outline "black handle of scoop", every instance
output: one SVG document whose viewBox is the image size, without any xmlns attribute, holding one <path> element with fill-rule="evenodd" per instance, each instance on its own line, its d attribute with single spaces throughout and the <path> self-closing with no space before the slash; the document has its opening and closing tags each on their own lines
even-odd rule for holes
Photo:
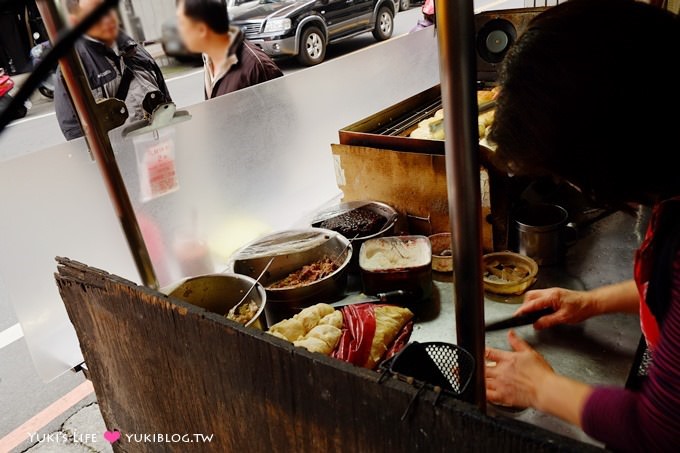
<svg viewBox="0 0 680 453">
<path fill-rule="evenodd" d="M 484 327 L 486 332 L 501 330 L 516 327 L 532 324 L 542 317 L 552 314 L 556 311 L 551 307 L 547 307 L 542 309 L 521 315 L 488 324 Z"/>
<path fill-rule="evenodd" d="M 371 296 L 365 296 L 353 297 L 348 300 L 345 300 L 330 304 L 334 308 L 339 308 L 350 305 L 354 305 L 368 303 L 375 303 L 399 305 L 409 299 L 414 297 L 414 293 L 409 291 L 399 290 L 382 293 L 378 293 L 375 297 Z"/>
<path fill-rule="evenodd" d="M 415 293 L 411 292 L 402 290 L 394 290 L 396 291 L 391 291 L 383 293 L 379 293 L 376 295 L 380 302 L 384 304 L 388 304 L 392 303 L 393 304 L 397 303 L 402 302 L 407 298 L 413 297 Z"/>
</svg>

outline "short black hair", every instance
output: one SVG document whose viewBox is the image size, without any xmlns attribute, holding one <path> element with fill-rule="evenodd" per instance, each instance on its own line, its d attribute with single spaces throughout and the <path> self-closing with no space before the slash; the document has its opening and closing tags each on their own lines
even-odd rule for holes
<svg viewBox="0 0 680 453">
<path fill-rule="evenodd" d="M 184 14 L 188 17 L 194 20 L 205 23 L 214 33 L 224 34 L 229 31 L 230 25 L 227 7 L 225 0 L 178 0 L 177 3 L 182 5 Z"/>
<path fill-rule="evenodd" d="M 680 18 L 660 8 L 632 0 L 570 0 L 548 10 L 535 18 L 506 56 L 500 76 L 500 87 L 495 118 L 488 138 L 497 145 L 496 162 L 512 173 L 531 176 L 550 175 L 571 183 L 602 204 L 618 208 L 632 202 L 651 204 L 657 199 L 680 195 L 678 122 L 673 110 L 680 102 L 680 92 L 671 80 L 672 69 L 680 60 Z"/>
<path fill-rule="evenodd" d="M 68 13 L 73 14 L 77 13 L 79 11 L 80 7 L 80 0 L 66 0 L 66 8 Z"/>
</svg>

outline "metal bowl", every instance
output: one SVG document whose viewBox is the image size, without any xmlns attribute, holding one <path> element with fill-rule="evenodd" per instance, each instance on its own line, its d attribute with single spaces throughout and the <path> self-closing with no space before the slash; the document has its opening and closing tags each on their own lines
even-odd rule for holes
<svg viewBox="0 0 680 453">
<path fill-rule="evenodd" d="M 252 277 L 259 276 L 273 256 L 274 259 L 260 281 L 266 289 L 268 303 L 265 312 L 269 325 L 297 314 L 302 309 L 317 303 L 336 300 L 343 294 L 347 284 L 347 270 L 353 254 L 353 245 L 347 238 L 333 231 L 317 228 L 281 232 L 265 237 L 246 247 L 236 255 L 233 266 L 234 272 Z M 305 266 L 327 257 L 333 259 L 340 263 L 340 267 L 332 274 L 310 284 L 294 288 L 281 288 L 273 289 L 267 287 Z M 302 249 L 296 248 L 291 252 L 285 252 L 287 243 L 298 245 L 310 237 L 319 237 L 311 246 Z M 271 243 L 273 253 L 260 253 L 253 257 L 248 255 L 248 250 L 254 247 L 264 250 Z"/>
<path fill-rule="evenodd" d="M 494 279 L 486 276 L 483 279 L 484 289 L 489 292 L 501 295 L 522 295 L 529 287 L 535 283 L 539 267 L 537 263 L 532 258 L 519 254 L 511 252 L 498 252 L 483 255 L 483 265 L 486 267 L 492 266 L 496 263 L 505 266 L 510 265 L 526 269 L 528 275 L 520 280 L 512 282 Z"/>
<path fill-rule="evenodd" d="M 451 233 L 440 233 L 429 236 L 432 247 L 432 269 L 437 272 L 450 273 L 453 271 L 453 263 L 452 248 Z"/>
<path fill-rule="evenodd" d="M 256 283 L 255 279 L 242 275 L 224 273 L 222 274 L 212 274 L 193 277 L 184 280 L 162 291 L 170 296 L 203 308 L 208 311 L 222 315 L 226 315 L 243 297 L 248 290 Z M 256 287 L 250 292 L 249 297 L 259 306 L 256 315 L 244 326 L 265 330 L 267 325 L 264 313 L 266 306 L 267 297 L 263 286 L 258 283 Z"/>
</svg>

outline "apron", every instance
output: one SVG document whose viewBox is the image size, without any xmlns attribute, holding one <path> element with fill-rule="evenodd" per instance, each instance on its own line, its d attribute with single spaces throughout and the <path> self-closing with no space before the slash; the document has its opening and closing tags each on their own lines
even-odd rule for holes
<svg viewBox="0 0 680 453">
<path fill-rule="evenodd" d="M 635 256 L 634 277 L 640 296 L 640 312 L 641 330 L 645 337 L 648 346 L 651 350 L 655 349 L 659 342 L 660 336 L 660 330 L 658 321 L 651 311 L 647 303 L 647 292 L 654 264 L 654 257 L 652 245 L 655 231 L 662 214 L 669 204 L 680 202 L 680 197 L 676 197 L 662 202 L 654 207 L 652 215 L 643 243 L 637 251 Z"/>
</svg>

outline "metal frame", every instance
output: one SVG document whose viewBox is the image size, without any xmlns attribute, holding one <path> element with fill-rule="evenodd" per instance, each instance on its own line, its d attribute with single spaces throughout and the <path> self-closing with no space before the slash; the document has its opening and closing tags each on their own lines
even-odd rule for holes
<svg viewBox="0 0 680 453">
<path fill-rule="evenodd" d="M 470 352 L 475 359 L 475 370 L 464 399 L 477 405 L 482 412 L 486 411 L 486 400 L 484 378 L 484 299 L 482 271 L 481 209 L 479 143 L 477 120 L 478 114 L 476 95 L 476 64 L 474 6 L 472 0 L 437 0 L 436 5 L 440 61 L 442 99 L 445 113 L 446 153 L 446 164 L 453 247 L 457 341 L 458 345 Z"/>
<path fill-rule="evenodd" d="M 112 99 L 98 104 L 92 96 L 88 81 L 78 55 L 74 47 L 60 62 L 61 72 L 83 129 L 90 151 L 97 163 L 117 216 L 120 221 L 137 268 L 144 285 L 156 289 L 159 285 L 128 194 L 115 157 L 108 134 L 109 130 L 123 124 L 128 114 L 124 102 Z M 54 43 L 65 26 L 59 10 L 54 0 L 38 0 L 37 5 L 51 40 Z"/>
</svg>

